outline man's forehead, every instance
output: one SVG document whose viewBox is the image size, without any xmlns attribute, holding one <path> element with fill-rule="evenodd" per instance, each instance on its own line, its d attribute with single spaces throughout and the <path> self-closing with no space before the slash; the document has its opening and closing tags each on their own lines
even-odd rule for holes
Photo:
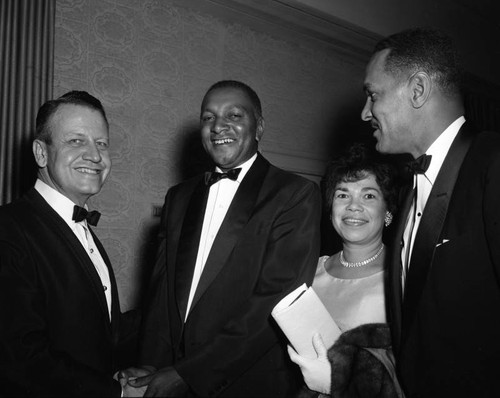
<svg viewBox="0 0 500 398">
<path fill-rule="evenodd" d="M 201 106 L 202 110 L 206 108 L 210 102 L 214 100 L 214 97 L 218 96 L 218 98 L 226 101 L 232 105 L 248 109 L 248 108 L 253 109 L 254 105 L 251 99 L 247 93 L 243 89 L 236 87 L 221 87 L 212 90 L 207 93 L 204 98 Z"/>
<path fill-rule="evenodd" d="M 90 127 L 94 130 L 98 131 L 104 135 L 109 136 L 109 128 L 103 115 L 97 110 L 89 106 L 78 104 L 63 104 L 54 112 L 49 121 L 50 128 L 53 132 L 56 130 L 65 133 L 77 131 L 79 126 Z"/>
<path fill-rule="evenodd" d="M 52 121 L 59 120 L 67 118 L 75 117 L 79 117 L 82 115 L 86 115 L 91 114 L 95 116 L 99 115 L 104 121 L 104 118 L 101 113 L 97 110 L 83 104 L 74 104 L 68 103 L 70 104 L 61 104 L 52 115 Z"/>
<path fill-rule="evenodd" d="M 387 57 L 389 54 L 390 50 L 389 49 L 385 49 L 383 50 L 375 53 L 371 58 L 368 64 L 366 69 L 367 75 L 371 72 L 379 71 L 380 72 L 385 70 L 385 65 Z"/>
<path fill-rule="evenodd" d="M 385 49 L 374 54 L 371 59 L 367 66 L 365 74 L 364 82 L 363 86 L 365 91 L 371 91 L 375 90 L 377 85 L 381 83 L 381 81 L 387 82 L 387 79 L 394 81 L 398 80 L 396 76 L 388 71 L 386 68 L 386 61 L 388 54 L 389 56 L 390 49 Z"/>
</svg>

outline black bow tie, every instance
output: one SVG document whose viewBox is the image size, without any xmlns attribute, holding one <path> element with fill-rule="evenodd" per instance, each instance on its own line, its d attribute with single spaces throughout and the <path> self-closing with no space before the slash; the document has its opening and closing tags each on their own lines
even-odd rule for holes
<svg viewBox="0 0 500 398">
<path fill-rule="evenodd" d="M 100 213 L 98 211 L 94 211 L 88 212 L 85 208 L 75 205 L 74 208 L 73 215 L 72 219 L 76 222 L 78 222 L 82 221 L 86 219 L 88 224 L 95 226 L 96 226 L 98 222 L 100 217 Z"/>
<path fill-rule="evenodd" d="M 410 171 L 415 174 L 424 174 L 427 170 L 430 164 L 432 156 L 430 155 L 425 155 L 425 154 L 412 161 L 408 162 L 407 166 Z"/>
<path fill-rule="evenodd" d="M 238 179 L 237 178 L 241 170 L 241 168 L 236 168 L 228 171 L 224 173 L 214 172 L 206 172 L 205 175 L 205 183 L 208 187 L 216 183 L 220 180 L 226 178 L 227 178 L 234 181 Z"/>
</svg>

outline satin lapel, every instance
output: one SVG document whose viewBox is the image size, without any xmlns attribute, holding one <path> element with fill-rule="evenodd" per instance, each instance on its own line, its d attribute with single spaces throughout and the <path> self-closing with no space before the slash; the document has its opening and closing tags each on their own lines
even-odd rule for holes
<svg viewBox="0 0 500 398">
<path fill-rule="evenodd" d="M 405 284 L 405 293 L 403 305 L 403 320 L 402 329 L 407 330 L 411 323 L 416 312 L 416 308 L 426 281 L 433 259 L 436 246 L 439 240 L 446 216 L 449 203 L 459 172 L 472 140 L 472 134 L 462 127 L 451 147 L 439 172 L 430 194 L 422 216 L 413 247 L 409 270 Z"/>
<path fill-rule="evenodd" d="M 415 192 L 410 182 L 402 191 L 402 204 L 399 209 L 395 227 L 395 238 L 391 249 L 390 262 L 388 268 L 390 288 L 390 318 L 393 341 L 393 346 L 396 353 L 398 351 L 401 335 L 402 301 L 402 289 L 401 282 L 402 270 L 401 253 L 403 241 L 403 235 L 409 213 L 413 200 Z"/>
<path fill-rule="evenodd" d="M 116 345 L 119 340 L 120 320 L 121 310 L 120 312 L 119 298 L 116 281 L 113 269 L 109 258 L 104 248 L 99 240 L 90 227 L 88 227 L 93 237 L 95 243 L 108 269 L 111 285 L 111 324 L 113 340 Z"/>
<path fill-rule="evenodd" d="M 57 230 L 58 240 L 59 244 L 64 244 L 72 255 L 72 259 L 76 260 L 75 263 L 84 270 L 85 274 L 88 276 L 88 280 L 97 296 L 101 309 L 106 315 L 106 319 L 109 319 L 108 307 L 103 289 L 102 283 L 93 263 L 82 245 L 71 229 L 66 223 L 48 203 L 43 198 L 34 188 L 28 194 L 31 203 L 35 205 L 35 210 L 39 216 L 44 218 L 45 222 L 49 225 L 51 230 Z M 82 289 L 87 289 L 82 284 Z M 109 330 L 112 329 L 108 322 Z"/>
<path fill-rule="evenodd" d="M 259 155 L 241 183 L 235 195 L 213 244 L 196 291 L 191 308 L 193 308 L 220 271 L 226 264 L 227 260 L 239 238 L 242 230 L 246 224 L 252 213 L 264 179 L 269 167 L 269 163 L 260 155 Z"/>
<path fill-rule="evenodd" d="M 175 271 L 175 288 L 179 313 L 182 320 L 184 321 L 188 302 L 190 289 L 196 261 L 201 233 L 209 189 L 204 183 L 204 179 L 200 179 L 193 192 L 190 198 L 185 198 L 189 201 L 182 226 L 177 252 L 177 257 Z"/>
</svg>

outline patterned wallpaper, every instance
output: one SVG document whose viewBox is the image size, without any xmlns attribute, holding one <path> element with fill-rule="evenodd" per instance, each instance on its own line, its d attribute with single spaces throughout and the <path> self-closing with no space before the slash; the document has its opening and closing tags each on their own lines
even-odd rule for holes
<svg viewBox="0 0 500 398">
<path fill-rule="evenodd" d="M 275 35 L 239 20 L 238 15 L 228 19 L 216 12 L 208 14 L 197 11 L 195 1 L 143 0 L 57 0 L 56 23 L 54 95 L 58 96 L 72 89 L 87 90 L 103 101 L 110 123 L 111 151 L 113 168 L 101 193 L 91 199 L 90 205 L 103 213 L 97 232 L 111 259 L 117 278 L 122 309 L 130 309 L 139 303 L 145 276 L 154 261 L 155 237 L 159 219 L 153 215 L 153 205 L 162 205 L 167 189 L 197 171 L 205 162 L 198 138 L 198 116 L 202 96 L 211 84 L 222 79 L 237 79 L 246 82 L 256 90 L 262 100 L 266 127 L 261 150 L 275 164 L 317 179 L 321 176 L 323 163 L 336 149 L 342 140 L 359 133 L 359 115 L 363 101 L 362 82 L 364 66 L 337 53 L 326 45 L 305 37 L 303 41 L 292 38 L 288 40 L 286 33 Z"/>
</svg>

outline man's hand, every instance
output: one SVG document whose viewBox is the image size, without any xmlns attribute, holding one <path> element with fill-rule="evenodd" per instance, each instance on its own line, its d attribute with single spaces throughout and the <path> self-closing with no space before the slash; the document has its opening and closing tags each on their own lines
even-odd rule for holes
<svg viewBox="0 0 500 398">
<path fill-rule="evenodd" d="M 144 366 L 142 367 L 132 367 L 119 371 L 114 375 L 114 379 L 119 381 L 123 389 L 127 385 L 129 381 L 141 377 L 146 376 L 152 373 L 157 369 L 152 366 Z"/>
<path fill-rule="evenodd" d="M 127 384 L 125 384 L 122 388 L 122 397 L 143 397 L 145 392 L 147 388 L 147 386 L 140 387 L 136 388 L 131 386 Z"/>
<path fill-rule="evenodd" d="M 290 346 L 288 346 L 288 352 L 292 361 L 300 367 L 305 381 L 309 389 L 325 394 L 330 394 L 331 386 L 331 365 L 327 357 L 327 350 L 322 339 L 320 334 L 316 333 L 312 338 L 312 342 L 317 354 L 317 358 L 312 359 L 301 356 Z"/>
<path fill-rule="evenodd" d="M 147 385 L 148 387 L 144 396 L 147 397 L 184 397 L 189 388 L 188 386 L 173 367 L 166 367 L 146 376 L 133 379 L 129 379 L 129 385 L 136 387 L 142 387 Z"/>
</svg>

